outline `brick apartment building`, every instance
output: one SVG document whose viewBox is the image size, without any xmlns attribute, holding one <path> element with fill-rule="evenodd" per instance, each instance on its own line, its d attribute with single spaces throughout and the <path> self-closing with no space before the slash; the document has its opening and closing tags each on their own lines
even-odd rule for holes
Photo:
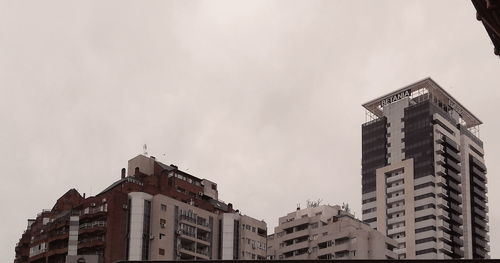
<svg viewBox="0 0 500 263">
<path fill-rule="evenodd" d="M 40 212 L 35 219 L 29 219 L 27 228 L 16 245 L 15 263 L 60 263 L 73 260 L 78 255 L 86 255 L 87 261 L 110 263 L 120 260 L 186 260 L 209 259 L 264 259 L 266 255 L 267 226 L 265 222 L 241 214 L 229 204 L 218 200 L 217 184 L 205 179 L 201 179 L 180 170 L 174 165 L 166 165 L 151 157 L 140 155 L 128 161 L 128 175 L 124 168 L 120 179 L 95 196 L 86 197 L 73 188 L 68 191 L 58 199 L 52 209 Z"/>
</svg>

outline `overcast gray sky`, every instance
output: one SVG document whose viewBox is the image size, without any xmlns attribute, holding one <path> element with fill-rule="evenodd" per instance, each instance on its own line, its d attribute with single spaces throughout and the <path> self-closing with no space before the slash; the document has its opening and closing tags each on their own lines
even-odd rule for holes
<svg viewBox="0 0 500 263">
<path fill-rule="evenodd" d="M 360 179 L 361 157 L 360 126 L 366 120 L 362 103 L 408 84 L 430 76 L 485 123 L 481 128 L 481 139 L 485 142 L 486 162 L 488 166 L 492 257 L 500 257 L 500 207 L 499 179 L 500 161 L 498 108 L 500 97 L 500 59 L 493 54 L 493 47 L 470 1 L 441 0 L 394 1 L 227 1 L 0 1 L 0 158 L 2 181 L 0 185 L 1 215 L 0 262 L 13 262 L 15 245 L 26 226 L 26 220 L 44 208 L 51 208 L 58 197 L 71 188 L 94 195 L 119 178 L 121 168 L 126 166 L 129 159 L 142 152 L 142 145 L 146 143 L 150 153 L 167 164 L 173 163 L 197 176 L 218 182 L 220 199 L 231 202 L 245 214 L 267 221 L 271 233 L 279 217 L 294 210 L 297 203 L 323 198 L 323 203 L 340 204 L 347 201 L 360 216 L 361 183 Z"/>
</svg>

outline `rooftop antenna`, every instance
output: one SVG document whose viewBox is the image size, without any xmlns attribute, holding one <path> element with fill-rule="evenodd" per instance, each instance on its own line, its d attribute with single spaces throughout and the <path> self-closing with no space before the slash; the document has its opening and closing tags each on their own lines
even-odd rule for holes
<svg viewBox="0 0 500 263">
<path fill-rule="evenodd" d="M 147 144 L 144 144 L 143 147 L 143 153 L 146 157 L 148 155 L 147 148 Z"/>
</svg>

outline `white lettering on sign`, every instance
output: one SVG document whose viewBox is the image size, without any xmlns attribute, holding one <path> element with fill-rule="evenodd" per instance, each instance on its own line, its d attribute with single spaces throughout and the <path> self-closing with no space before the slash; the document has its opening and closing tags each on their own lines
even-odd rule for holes
<svg viewBox="0 0 500 263">
<path fill-rule="evenodd" d="M 408 89 L 397 94 L 393 95 L 390 96 L 381 100 L 381 106 L 384 107 L 388 105 L 404 98 L 412 96 L 411 95 L 411 89 Z"/>
</svg>

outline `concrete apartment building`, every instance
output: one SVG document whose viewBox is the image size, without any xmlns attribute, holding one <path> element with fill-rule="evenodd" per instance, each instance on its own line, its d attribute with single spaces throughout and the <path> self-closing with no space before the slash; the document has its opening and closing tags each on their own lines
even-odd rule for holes
<svg viewBox="0 0 500 263">
<path fill-rule="evenodd" d="M 15 249 L 16 253 L 15 262 L 46 263 L 76 262 L 80 256 L 85 255 L 86 263 L 99 262 L 111 263 L 120 260 L 197 260 L 220 259 L 262 259 L 266 257 L 265 247 L 267 232 L 266 223 L 241 214 L 230 205 L 218 200 L 217 184 L 208 180 L 201 179 L 180 170 L 175 165 L 166 165 L 151 157 L 140 155 L 129 161 L 128 176 L 124 168 L 120 179 L 95 196 L 87 197 L 72 189 L 59 198 L 52 209 L 42 211 L 35 219 L 29 219 L 27 227 Z"/>
<path fill-rule="evenodd" d="M 420 259 L 450 259 L 455 258 L 478 259 L 489 258 L 488 208 L 486 168 L 484 164 L 483 142 L 478 138 L 478 129 L 481 121 L 430 78 L 428 78 L 363 104 L 369 118 L 362 126 L 362 219 L 372 227 L 398 242 L 397 254 L 399 258 Z"/>
<path fill-rule="evenodd" d="M 307 259 L 396 259 L 397 255 L 391 250 L 397 246 L 397 242 L 387 237 L 383 234 L 373 229 L 368 225 L 356 219 L 350 214 L 337 205 L 333 206 L 327 205 L 317 205 L 298 210 L 279 218 L 279 224 L 275 229 L 275 233 L 268 236 L 268 245 L 267 249 L 268 259 L 288 260 Z"/>
</svg>

